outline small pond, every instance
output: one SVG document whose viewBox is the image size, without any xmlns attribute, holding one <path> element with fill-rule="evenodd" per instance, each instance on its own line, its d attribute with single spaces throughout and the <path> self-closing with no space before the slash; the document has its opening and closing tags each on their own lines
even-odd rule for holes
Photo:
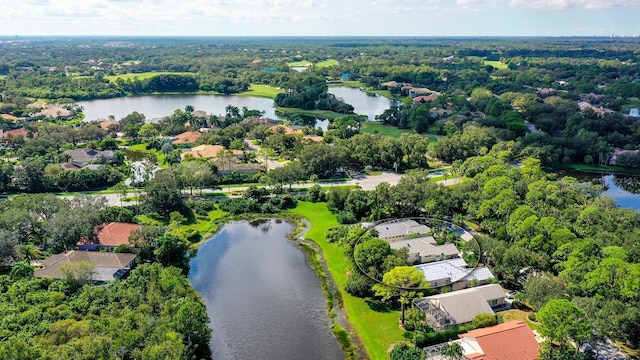
<svg viewBox="0 0 640 360">
<path fill-rule="evenodd" d="M 189 281 L 204 299 L 211 321 L 213 358 L 217 360 L 254 359 L 322 359 L 331 360 L 344 359 L 344 354 L 332 334 L 320 282 L 315 273 L 309 266 L 305 254 L 286 236 L 292 229 L 291 225 L 284 221 L 272 219 L 239 221 L 226 224 L 215 235 L 199 248 L 197 255 L 190 262 Z"/>
</svg>

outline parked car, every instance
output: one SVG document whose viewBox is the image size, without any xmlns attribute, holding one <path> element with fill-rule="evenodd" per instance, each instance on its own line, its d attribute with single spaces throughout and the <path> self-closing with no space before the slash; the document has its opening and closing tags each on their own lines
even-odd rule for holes
<svg viewBox="0 0 640 360">
<path fill-rule="evenodd" d="M 506 295 L 506 298 L 509 299 L 515 299 L 516 295 L 520 293 L 520 291 L 514 290 L 513 291 L 509 291 Z"/>
</svg>

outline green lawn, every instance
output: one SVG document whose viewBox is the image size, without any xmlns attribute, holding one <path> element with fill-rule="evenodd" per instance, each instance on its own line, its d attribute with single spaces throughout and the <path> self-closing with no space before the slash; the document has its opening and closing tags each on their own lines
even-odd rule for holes
<svg viewBox="0 0 640 360">
<path fill-rule="evenodd" d="M 344 305 L 347 315 L 363 342 L 370 359 L 385 359 L 389 356 L 387 352 L 391 346 L 397 342 L 404 340 L 402 336 L 403 332 L 398 326 L 400 314 L 396 311 L 388 312 L 379 312 L 373 311 L 364 299 L 353 297 L 345 291 L 341 291 Z M 319 203 L 299 202 L 296 208 L 291 212 L 301 215 L 311 222 L 311 228 L 305 237 L 318 244 L 322 251 L 332 276 L 342 290 L 346 283 L 350 269 L 350 261 L 344 257 L 344 249 L 340 246 L 326 241 L 325 233 L 328 229 L 339 226 L 335 217 L 329 210 L 326 203 Z"/>
<path fill-rule="evenodd" d="M 346 116 L 346 114 L 337 113 L 327 110 L 305 110 L 297 108 L 276 107 L 276 109 L 282 112 L 287 113 L 295 113 L 295 114 L 311 116 L 321 118 L 330 119 L 334 119 L 340 117 Z"/>
<path fill-rule="evenodd" d="M 363 122 L 361 126 L 361 133 L 369 134 L 373 134 L 378 133 L 382 135 L 394 137 L 399 137 L 405 133 L 416 133 L 412 130 L 408 129 L 400 129 L 396 127 L 379 123 L 373 122 Z M 428 137 L 430 142 L 438 142 L 438 137 L 433 134 L 423 134 L 422 135 Z"/>
<path fill-rule="evenodd" d="M 287 63 L 287 66 L 292 67 L 298 67 L 313 66 L 313 63 L 306 60 L 300 60 L 302 61 L 291 62 Z"/>
<path fill-rule="evenodd" d="M 499 61 L 484 61 L 484 64 L 493 66 L 496 69 L 507 69 L 508 67 L 508 65 L 503 63 Z"/>
<path fill-rule="evenodd" d="M 245 92 L 238 94 L 240 96 L 253 96 L 266 98 L 275 99 L 276 95 L 282 92 L 282 90 L 278 88 L 272 87 L 267 85 L 257 84 L 251 84 L 249 90 Z"/>
<path fill-rule="evenodd" d="M 315 66 L 319 68 L 323 68 L 335 66 L 339 64 L 339 61 L 334 59 L 329 59 L 322 61 L 315 64 Z"/>
<path fill-rule="evenodd" d="M 636 169 L 630 169 L 618 166 L 609 166 L 589 165 L 581 163 L 571 163 L 569 164 L 558 164 L 554 166 L 554 170 L 576 170 L 593 171 L 602 172 L 619 173 L 636 174 L 640 174 L 640 170 Z"/>
<path fill-rule="evenodd" d="M 180 226 L 180 230 L 183 231 L 189 229 L 198 230 L 204 239 L 219 230 L 215 221 L 228 215 L 228 213 L 218 209 L 216 209 L 209 212 L 207 219 L 203 219 L 195 217 L 188 219 L 186 224 Z M 173 230 L 178 230 L 174 228 Z"/>
<path fill-rule="evenodd" d="M 151 78 L 160 75 L 195 75 L 191 72 L 146 72 L 142 73 L 130 73 L 117 75 L 107 76 L 104 77 L 111 82 L 115 82 L 119 78 L 125 80 L 133 79 L 137 77 L 140 80 Z"/>
</svg>

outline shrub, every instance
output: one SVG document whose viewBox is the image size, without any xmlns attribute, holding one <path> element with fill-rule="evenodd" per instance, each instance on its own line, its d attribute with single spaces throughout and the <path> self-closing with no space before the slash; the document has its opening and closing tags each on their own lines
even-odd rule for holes
<svg viewBox="0 0 640 360">
<path fill-rule="evenodd" d="M 498 321 L 497 320 L 496 316 L 488 313 L 480 313 L 475 316 L 472 321 L 473 325 L 477 328 L 481 328 L 496 325 Z"/>
</svg>

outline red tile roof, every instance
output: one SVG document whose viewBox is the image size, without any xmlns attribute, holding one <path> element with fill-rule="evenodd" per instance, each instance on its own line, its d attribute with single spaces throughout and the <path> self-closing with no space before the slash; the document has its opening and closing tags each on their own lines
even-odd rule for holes
<svg viewBox="0 0 640 360">
<path fill-rule="evenodd" d="M 194 143 L 194 142 L 203 134 L 198 131 L 188 131 L 190 132 L 185 132 L 178 135 L 176 135 L 175 139 L 171 142 L 174 144 Z"/>
<path fill-rule="evenodd" d="M 480 360 L 509 359 L 528 360 L 533 360 L 537 359 L 540 346 L 536 340 L 534 334 L 524 321 L 513 321 L 490 327 L 474 330 L 458 336 L 463 340 L 466 338 L 475 339 L 483 352 L 464 355 L 467 359 Z"/>
<path fill-rule="evenodd" d="M 25 138 L 27 137 L 28 131 L 23 128 L 19 128 L 19 129 L 8 130 L 6 131 L 2 131 L 1 136 L 2 138 L 6 138 L 10 135 L 15 137 L 20 135 L 24 137 Z"/>
<path fill-rule="evenodd" d="M 118 222 L 106 223 L 99 231 L 97 236 L 99 244 L 106 246 L 110 246 L 127 245 L 129 244 L 128 238 L 131 232 L 136 229 L 140 228 L 141 226 L 137 224 L 124 223 Z"/>
</svg>

